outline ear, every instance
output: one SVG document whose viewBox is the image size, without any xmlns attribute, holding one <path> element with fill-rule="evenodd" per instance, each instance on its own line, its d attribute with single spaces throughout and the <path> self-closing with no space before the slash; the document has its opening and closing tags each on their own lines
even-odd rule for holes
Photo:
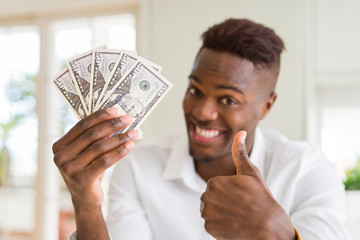
<svg viewBox="0 0 360 240">
<path fill-rule="evenodd" d="M 274 92 L 272 92 L 268 98 L 264 101 L 262 108 L 261 117 L 260 115 L 260 120 L 261 120 L 265 117 L 272 107 L 277 97 L 277 94 Z"/>
</svg>

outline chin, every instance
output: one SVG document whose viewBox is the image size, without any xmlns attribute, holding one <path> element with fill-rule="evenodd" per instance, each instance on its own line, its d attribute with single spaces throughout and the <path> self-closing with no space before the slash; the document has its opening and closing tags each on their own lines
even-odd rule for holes
<svg viewBox="0 0 360 240">
<path fill-rule="evenodd" d="M 194 153 L 194 151 L 190 149 L 190 154 L 195 161 L 201 163 L 207 163 L 212 162 L 215 158 L 216 157 L 209 155 L 211 156 L 207 155 L 201 155 Z"/>
</svg>

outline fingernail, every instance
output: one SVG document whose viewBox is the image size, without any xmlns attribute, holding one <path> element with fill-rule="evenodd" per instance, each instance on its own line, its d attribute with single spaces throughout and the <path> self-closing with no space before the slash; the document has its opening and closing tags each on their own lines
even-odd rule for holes
<svg viewBox="0 0 360 240">
<path fill-rule="evenodd" d="M 240 136 L 240 140 L 241 144 L 245 144 L 245 140 L 247 135 L 247 132 L 245 131 L 242 132 L 244 133 Z"/>
<path fill-rule="evenodd" d="M 120 120 L 125 123 L 127 123 L 131 121 L 131 117 L 128 115 L 122 115 L 121 117 L 120 115 Z"/>
<path fill-rule="evenodd" d="M 138 137 L 139 135 L 137 131 L 136 130 L 132 130 L 128 132 L 128 136 L 133 139 L 139 138 Z"/>
<path fill-rule="evenodd" d="M 107 108 L 106 110 L 109 114 L 114 115 L 115 115 L 119 112 L 118 111 L 116 107 L 110 107 L 112 108 Z"/>
<path fill-rule="evenodd" d="M 135 145 L 134 142 L 130 141 L 128 142 L 126 142 L 125 145 L 126 149 L 131 150 L 133 149 Z"/>
</svg>

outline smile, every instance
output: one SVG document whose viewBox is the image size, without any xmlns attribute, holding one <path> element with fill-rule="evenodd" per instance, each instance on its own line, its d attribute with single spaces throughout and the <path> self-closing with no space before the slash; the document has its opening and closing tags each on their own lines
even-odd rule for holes
<svg viewBox="0 0 360 240">
<path fill-rule="evenodd" d="M 210 139 L 208 138 L 213 138 L 219 135 L 220 132 L 217 130 L 204 129 L 197 126 L 195 126 L 195 130 L 196 134 L 200 136 L 201 137 L 206 138 Z"/>
<path fill-rule="evenodd" d="M 202 128 L 194 124 L 192 124 L 191 136 L 193 141 L 198 144 L 202 145 L 206 145 L 211 144 L 218 140 L 220 137 L 222 135 L 220 130 L 212 129 L 208 129 Z"/>
</svg>

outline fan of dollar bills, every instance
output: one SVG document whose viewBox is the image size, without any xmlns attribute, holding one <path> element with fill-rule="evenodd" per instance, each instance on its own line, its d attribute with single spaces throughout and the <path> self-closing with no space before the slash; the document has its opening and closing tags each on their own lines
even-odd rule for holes
<svg viewBox="0 0 360 240">
<path fill-rule="evenodd" d="M 98 110 L 109 107 L 116 107 L 121 115 L 126 114 L 132 116 L 132 123 L 126 128 L 118 132 L 119 133 L 128 131 L 133 129 L 140 130 L 139 127 L 172 87 L 172 84 L 165 77 L 160 74 L 162 67 L 148 60 L 137 55 L 136 52 L 124 50 L 107 49 L 105 44 L 71 59 L 67 63 L 67 67 L 63 70 L 51 80 L 59 91 L 69 106 L 79 119 L 81 119 Z"/>
</svg>

